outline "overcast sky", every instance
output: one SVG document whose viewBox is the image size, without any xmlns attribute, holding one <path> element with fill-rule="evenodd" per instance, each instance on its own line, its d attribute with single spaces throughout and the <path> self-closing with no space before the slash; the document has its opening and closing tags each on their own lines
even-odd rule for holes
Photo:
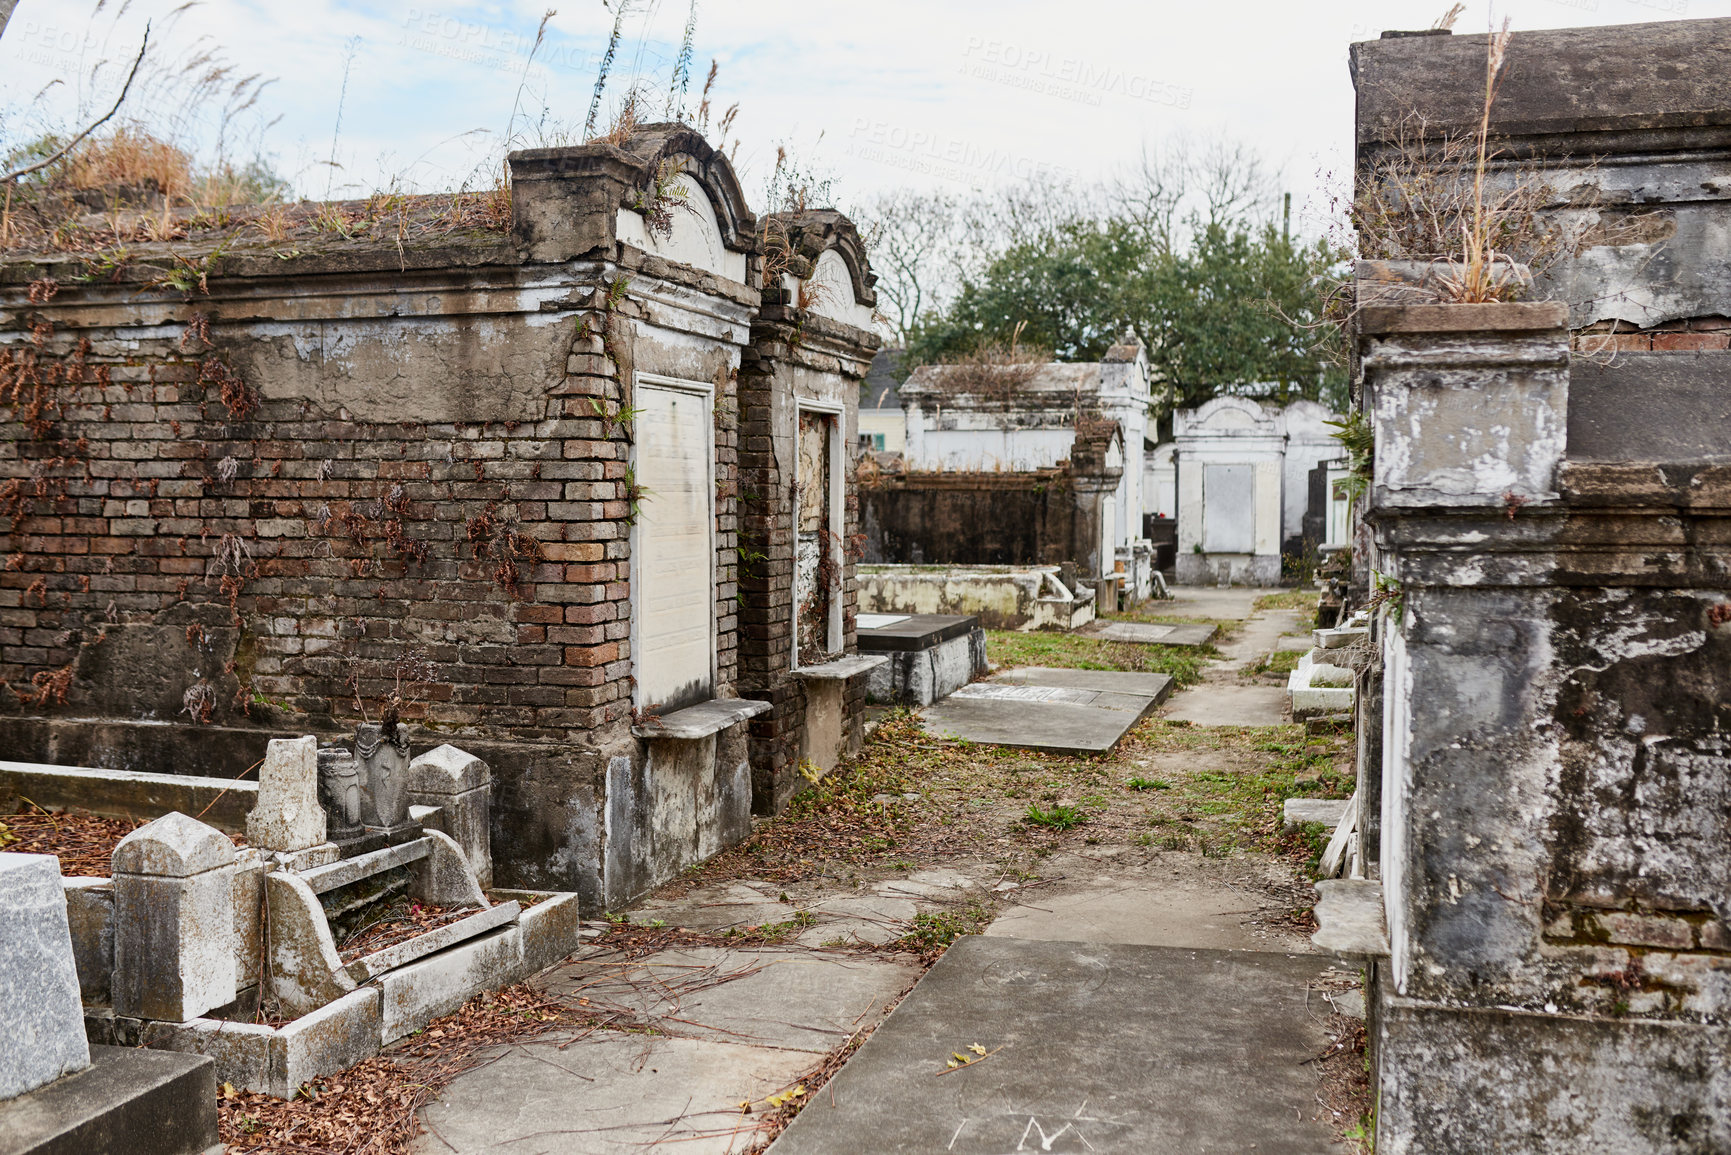
<svg viewBox="0 0 1731 1155">
<path fill-rule="evenodd" d="M 843 204 L 887 186 L 982 188 L 1045 169 L 1096 179 L 1174 134 L 1235 136 L 1281 167 L 1309 231 L 1317 231 L 1328 174 L 1343 170 L 1353 114 L 1346 45 L 1388 29 L 1427 28 L 1447 7 L 1445 0 L 1169 3 L 1127 0 L 1024 3 L 1013 0 L 878 0 L 874 3 L 706 0 L 698 5 L 690 106 L 711 60 L 720 62 L 716 104 L 739 104 L 737 161 L 755 207 L 778 143 L 835 183 Z M 122 17 L 82 0 L 22 0 L 0 47 L 0 107 L 9 109 L 16 138 L 21 113 L 68 120 L 81 86 L 67 85 L 32 103 L 46 82 L 76 77 L 101 56 L 128 57 L 146 18 L 155 18 L 165 54 L 185 51 L 202 35 L 245 72 L 275 77 L 260 106 L 277 121 L 264 136 L 264 149 L 305 195 L 323 196 L 327 183 L 354 196 L 391 183 L 425 190 L 458 186 L 499 146 L 547 0 L 406 3 L 335 0 L 207 0 L 164 25 L 177 0 L 134 0 Z M 613 17 L 598 0 L 549 0 L 557 9 L 524 83 L 517 127 L 533 133 L 545 107 L 554 122 L 581 127 Z M 1731 15 L 1731 0 L 1508 0 L 1493 6 L 1517 30 Z M 609 96 L 640 75 L 663 102 L 689 8 L 686 0 L 636 0 L 629 10 Z M 1483 2 L 1468 5 L 1456 31 L 1484 31 L 1491 15 Z M 109 87 L 82 85 L 87 104 L 119 84 L 112 69 Z"/>
</svg>

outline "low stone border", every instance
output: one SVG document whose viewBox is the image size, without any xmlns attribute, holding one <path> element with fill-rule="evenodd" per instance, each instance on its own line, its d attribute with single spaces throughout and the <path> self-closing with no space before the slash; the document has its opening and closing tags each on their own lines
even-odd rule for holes
<svg viewBox="0 0 1731 1155">
<path fill-rule="evenodd" d="M 217 1081 L 280 1098 L 290 1098 L 299 1086 L 321 1076 L 337 1073 L 378 1053 L 386 1045 L 451 1012 L 478 993 L 509 986 L 560 962 L 581 943 L 578 897 L 574 892 L 494 892 L 499 901 L 534 901 L 512 925 L 462 943 L 389 972 L 337 1000 L 278 1028 L 205 1017 L 179 1023 L 139 1020 L 102 1013 L 86 1013 L 86 1029 L 93 1042 L 154 1048 L 207 1055 L 216 1060 Z"/>
</svg>

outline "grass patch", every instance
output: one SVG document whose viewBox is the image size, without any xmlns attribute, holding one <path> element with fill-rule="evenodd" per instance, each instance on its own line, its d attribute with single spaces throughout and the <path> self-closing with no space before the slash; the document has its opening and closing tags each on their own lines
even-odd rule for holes
<svg viewBox="0 0 1731 1155">
<path fill-rule="evenodd" d="M 1246 671 L 1253 676 L 1269 675 L 1285 677 L 1293 672 L 1302 656 L 1302 652 L 1290 651 L 1275 651 L 1265 656 Z"/>
<path fill-rule="evenodd" d="M 980 933 L 990 921 L 991 914 L 983 904 L 971 903 L 964 908 L 916 914 L 910 924 L 911 929 L 897 941 L 897 945 L 924 955 L 939 955 L 959 937 Z"/>
<path fill-rule="evenodd" d="M 1156 779 L 1150 779 L 1139 776 L 1134 776 L 1128 780 L 1127 785 L 1131 790 L 1139 791 L 1150 790 L 1171 790 L 1171 784 L 1167 781 Z"/>
<path fill-rule="evenodd" d="M 1078 807 L 1054 804 L 1048 809 L 1041 809 L 1036 803 L 1031 803 L 1023 820 L 1030 824 L 1060 830 L 1067 830 L 1087 821 L 1087 817 Z"/>
<path fill-rule="evenodd" d="M 724 932 L 727 938 L 739 938 L 756 943 L 780 943 L 793 938 L 817 922 L 816 916 L 806 911 L 796 911 L 790 919 L 779 922 L 762 924 L 754 927 L 732 928 Z"/>
<path fill-rule="evenodd" d="M 1254 603 L 1254 611 L 1277 610 L 1291 610 L 1310 611 L 1313 615 L 1319 603 L 1320 594 L 1317 590 L 1293 589 L 1259 596 Z"/>
<path fill-rule="evenodd" d="M 1175 686 L 1186 686 L 1201 680 L 1203 665 L 1218 652 L 1212 647 L 1172 647 L 1115 642 L 1078 634 L 1053 632 L 988 631 L 988 650 L 994 661 L 1006 666 L 1036 666 L 1165 674 L 1173 679 Z"/>
</svg>

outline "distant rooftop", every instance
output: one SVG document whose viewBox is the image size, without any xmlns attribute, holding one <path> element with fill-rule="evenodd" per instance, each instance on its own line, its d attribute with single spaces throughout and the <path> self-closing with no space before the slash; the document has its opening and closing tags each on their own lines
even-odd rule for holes
<svg viewBox="0 0 1731 1155">
<path fill-rule="evenodd" d="M 897 379 L 898 363 L 905 350 L 885 348 L 877 351 L 864 382 L 865 388 L 860 408 L 870 410 L 898 410 L 902 408 Z"/>
</svg>

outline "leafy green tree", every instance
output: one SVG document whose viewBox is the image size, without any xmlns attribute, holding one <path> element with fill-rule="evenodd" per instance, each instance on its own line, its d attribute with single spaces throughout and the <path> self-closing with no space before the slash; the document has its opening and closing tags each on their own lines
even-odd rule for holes
<svg viewBox="0 0 1731 1155">
<path fill-rule="evenodd" d="M 1336 406 L 1344 401 L 1344 375 L 1327 347 L 1333 331 L 1319 322 L 1317 280 L 1341 258 L 1325 242 L 1296 241 L 1275 225 L 1216 219 L 1195 221 L 1185 245 L 1175 248 L 1131 216 L 1119 215 L 1062 226 L 1038 239 L 1010 247 L 964 285 L 947 311 L 926 317 L 909 335 L 910 364 L 949 360 L 988 345 L 1018 343 L 1050 349 L 1061 360 L 1096 360 L 1127 327 L 1142 335 L 1168 407 L 1191 407 L 1225 391 L 1281 403 L 1304 397 Z"/>
</svg>

